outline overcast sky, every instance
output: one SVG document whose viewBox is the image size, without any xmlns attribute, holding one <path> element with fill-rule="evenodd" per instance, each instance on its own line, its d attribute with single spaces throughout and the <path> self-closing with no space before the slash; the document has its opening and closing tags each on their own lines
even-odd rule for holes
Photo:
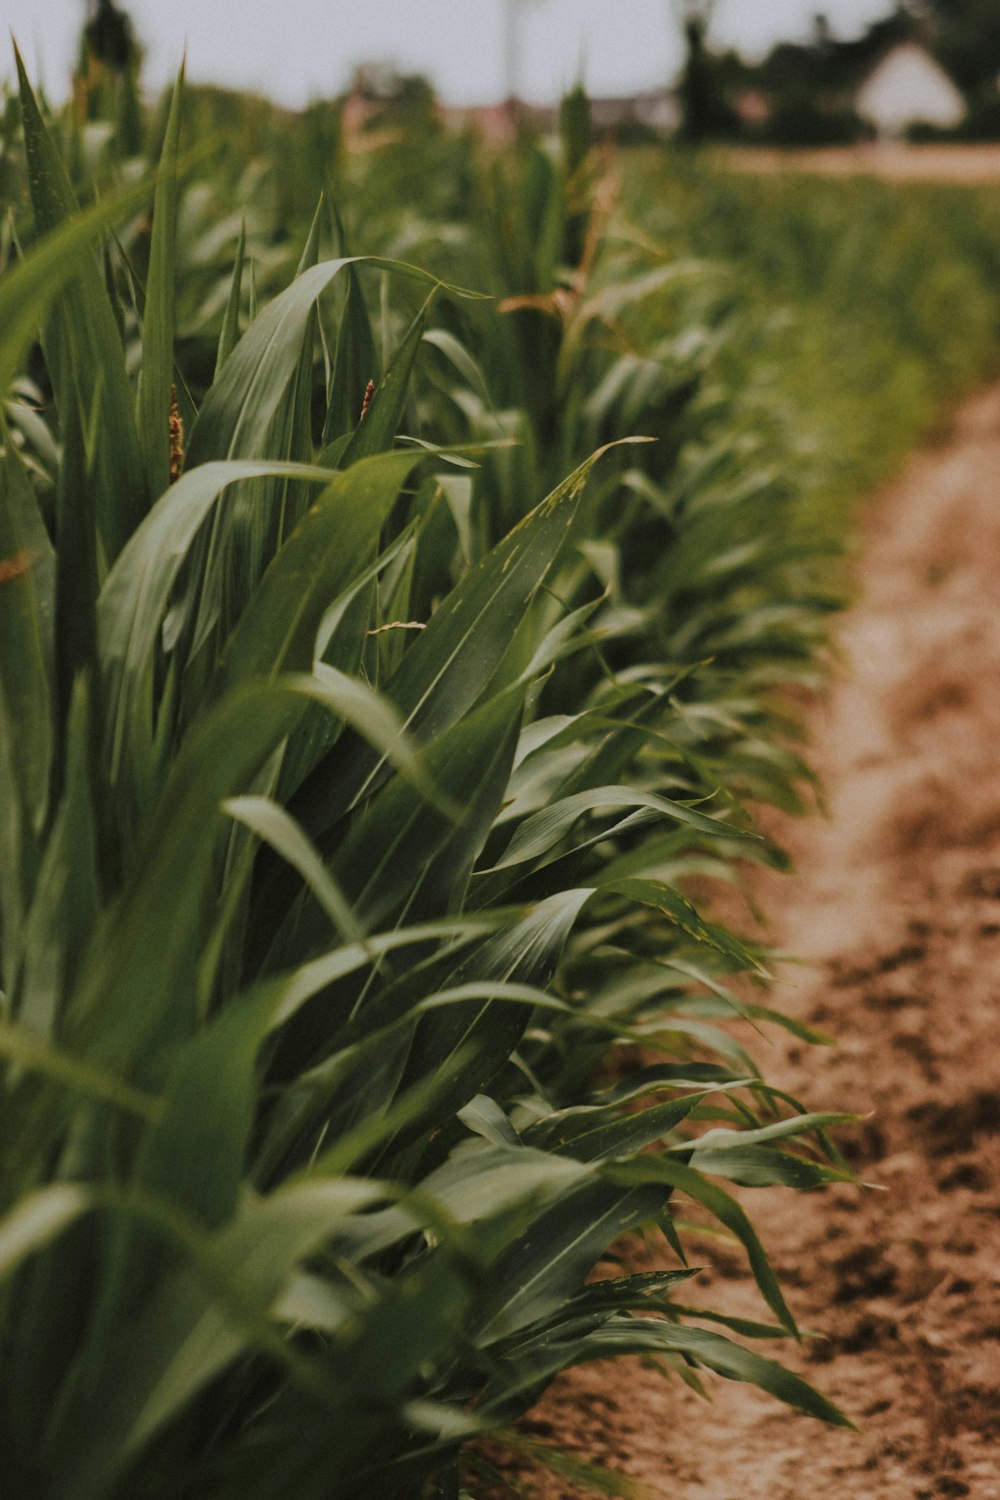
<svg viewBox="0 0 1000 1500">
<path fill-rule="evenodd" d="M 127 5 L 147 53 L 146 82 L 159 88 L 175 70 L 186 37 L 190 77 L 261 90 L 292 106 L 340 92 L 360 61 L 387 60 L 405 71 L 426 72 L 446 100 L 457 103 L 497 100 L 505 93 L 503 34 L 504 0 L 130 0 Z M 582 72 L 595 94 L 625 93 L 658 85 L 677 70 L 680 48 L 671 0 L 511 0 L 521 9 L 521 94 L 532 99 L 553 98 Z M 758 54 L 778 40 L 806 37 L 814 11 L 824 10 L 838 34 L 852 36 L 891 7 L 883 0 L 718 0 L 712 34 L 716 44 Z M 14 32 L 35 78 L 41 78 L 53 97 L 64 96 L 86 0 L 0 0 L 1 30 Z"/>
</svg>

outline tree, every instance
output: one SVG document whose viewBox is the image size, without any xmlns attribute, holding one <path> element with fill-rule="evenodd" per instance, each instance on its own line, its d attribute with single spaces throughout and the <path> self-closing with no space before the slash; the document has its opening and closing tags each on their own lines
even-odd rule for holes
<svg viewBox="0 0 1000 1500">
<path fill-rule="evenodd" d="M 74 87 L 77 111 L 80 118 L 117 118 L 119 126 L 119 145 L 125 155 L 135 155 L 142 147 L 142 126 L 138 90 L 138 77 L 141 54 L 129 15 L 111 0 L 87 0 L 87 16 L 81 36 L 79 62 Z"/>
<path fill-rule="evenodd" d="M 715 6 L 715 0 L 673 0 L 673 8 L 682 28 L 686 52 L 679 88 L 681 111 L 680 133 L 687 142 L 694 144 L 712 137 L 733 133 L 734 115 L 726 100 L 719 67 L 707 44 L 707 36 Z"/>
<path fill-rule="evenodd" d="M 99 64 L 116 72 L 123 72 L 136 62 L 137 48 L 131 20 L 125 11 L 117 7 L 112 0 L 96 0 L 96 4 L 88 4 L 90 17 L 84 29 L 85 45 L 90 56 Z"/>
<path fill-rule="evenodd" d="M 923 0 L 919 4 L 912 0 L 910 10 L 919 17 L 923 16 L 930 22 L 937 56 L 955 80 L 967 93 L 974 94 L 992 86 L 1000 69 L 1000 9 L 995 0 Z"/>
</svg>

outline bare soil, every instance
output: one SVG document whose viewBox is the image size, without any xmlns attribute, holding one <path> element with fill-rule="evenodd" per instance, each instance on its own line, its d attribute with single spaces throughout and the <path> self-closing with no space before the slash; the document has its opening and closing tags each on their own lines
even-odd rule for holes
<svg viewBox="0 0 1000 1500">
<path fill-rule="evenodd" d="M 800 1324 L 825 1336 L 778 1354 L 836 1401 L 861 1428 L 860 1436 L 825 1427 L 740 1384 L 713 1379 L 711 1404 L 632 1361 L 595 1364 L 562 1377 L 525 1425 L 529 1434 L 643 1481 L 658 1500 L 930 1500 L 953 1496 L 1000 1500 L 1000 524 L 1000 387 L 964 407 L 947 439 L 915 460 L 870 509 L 858 565 L 861 595 L 841 623 L 841 665 L 828 700 L 814 712 L 815 763 L 828 789 L 829 818 L 780 829 L 797 862 L 795 877 L 767 877 L 758 889 L 778 944 L 807 963 L 785 968 L 777 997 L 783 1007 L 840 1039 L 829 1051 L 776 1040 L 761 1061 L 767 1075 L 818 1108 L 853 1109 L 868 1116 L 842 1142 L 870 1189 L 842 1185 L 805 1195 L 777 1189 L 741 1195 L 778 1267 Z M 763 1307 L 739 1257 L 705 1244 L 695 1300 L 759 1319 Z M 567 1482 L 522 1470 L 522 1493 L 559 1500 L 578 1494 Z"/>
<path fill-rule="evenodd" d="M 878 142 L 846 147 L 836 147 L 813 150 L 725 149 L 715 153 L 716 163 L 725 168 L 742 172 L 765 174 L 794 171 L 837 177 L 869 175 L 895 181 L 919 181 L 943 183 L 984 184 L 1000 182 L 1000 145 L 935 144 L 911 145 L 900 143 Z"/>
</svg>

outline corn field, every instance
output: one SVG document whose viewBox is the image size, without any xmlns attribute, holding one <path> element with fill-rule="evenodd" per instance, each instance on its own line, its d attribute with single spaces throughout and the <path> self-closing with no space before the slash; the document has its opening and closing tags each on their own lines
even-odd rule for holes
<svg viewBox="0 0 1000 1500">
<path fill-rule="evenodd" d="M 742 183 L 648 150 L 611 158 L 592 144 L 583 95 L 566 100 L 558 143 L 522 136 L 509 152 L 434 131 L 346 145 L 335 111 L 288 117 L 256 101 L 176 86 L 155 119 L 112 107 L 95 121 L 48 110 L 23 71 L 0 126 L 0 374 L 7 397 L 0 420 L 0 1426 L 9 1494 L 47 1500 L 459 1499 L 491 1483 L 491 1460 L 557 1373 L 579 1362 L 635 1353 L 697 1389 L 739 1379 L 826 1423 L 852 1421 L 773 1356 L 800 1333 L 761 1239 L 731 1187 L 813 1189 L 854 1178 L 835 1142 L 848 1114 L 818 1114 L 767 1084 L 761 1035 L 783 1025 L 822 1045 L 769 999 L 766 941 L 720 920 L 711 895 L 786 857 L 757 827 L 760 807 L 806 812 L 817 800 L 800 739 L 799 704 L 824 683 L 828 623 L 849 584 L 842 558 L 855 499 L 987 364 L 996 340 L 1000 213 L 992 200 L 943 204 L 938 191 Z M 717 1235 L 746 1257 L 760 1293 L 759 1321 L 733 1320 L 704 1303 L 697 1270 Z M 592 1474 L 605 1493 L 632 1493 L 624 1479 Z M 662 1269 L 637 1270 L 637 1242 Z"/>
</svg>

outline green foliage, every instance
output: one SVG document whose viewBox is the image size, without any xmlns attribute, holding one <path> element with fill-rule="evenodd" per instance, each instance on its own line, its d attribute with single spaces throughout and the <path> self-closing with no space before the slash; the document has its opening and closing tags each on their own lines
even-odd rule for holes
<svg viewBox="0 0 1000 1500">
<path fill-rule="evenodd" d="M 259 163 L 232 129 L 213 161 L 184 176 L 182 83 L 165 111 L 151 226 L 136 214 L 155 193 L 149 182 L 114 193 L 114 163 L 65 154 L 22 73 L 20 120 L 8 119 L 3 150 L 23 131 L 28 167 L 18 225 L 25 256 L 0 281 L 0 373 L 12 391 L 0 437 L 0 1059 L 0 1419 L 12 1492 L 77 1500 L 234 1495 L 324 1500 L 457 1493 L 456 1454 L 472 1436 L 511 1424 L 567 1364 L 630 1350 L 753 1383 L 818 1418 L 847 1422 L 822 1396 L 739 1341 L 798 1332 L 759 1237 L 724 1183 L 812 1187 L 846 1176 L 820 1117 L 768 1087 L 744 1046 L 746 1023 L 783 1023 L 729 983 L 766 977 L 766 953 L 691 904 L 692 879 L 739 880 L 740 861 L 783 861 L 750 824 L 749 802 L 801 807 L 809 785 L 782 690 L 816 682 L 844 496 L 876 466 L 859 439 L 850 469 L 821 432 L 796 429 L 794 344 L 759 291 L 770 252 L 794 304 L 809 279 L 809 213 L 773 210 L 774 237 L 734 272 L 737 190 L 706 183 L 716 227 L 701 236 L 687 219 L 694 188 L 678 180 L 640 232 L 615 206 L 574 104 L 560 161 L 526 139 L 503 161 L 434 134 L 422 218 L 386 200 L 402 169 L 398 140 L 349 163 L 319 117 L 286 124 L 250 101 L 200 96 L 193 112 L 243 122 Z M 619 1237 L 642 1228 L 682 1255 L 675 1205 L 741 1244 L 773 1322 L 736 1324 L 673 1297 L 694 1268 L 587 1283 Z M 880 397 L 879 422 L 925 381 L 926 403 L 973 372 L 977 359 L 927 315 L 879 324 L 908 373 Z M 884 371 L 885 352 L 860 341 L 827 378 L 842 411 L 863 406 L 857 370 Z M 827 291 L 805 344 L 827 351 L 849 274 L 826 254 Z M 281 173 L 301 129 L 314 131 L 312 201 Z M 922 276 L 939 290 L 976 279 L 947 242 Z M 646 161 L 626 180 L 627 197 L 663 175 Z M 245 222 L 231 211 L 235 181 L 248 185 Z"/>
</svg>

